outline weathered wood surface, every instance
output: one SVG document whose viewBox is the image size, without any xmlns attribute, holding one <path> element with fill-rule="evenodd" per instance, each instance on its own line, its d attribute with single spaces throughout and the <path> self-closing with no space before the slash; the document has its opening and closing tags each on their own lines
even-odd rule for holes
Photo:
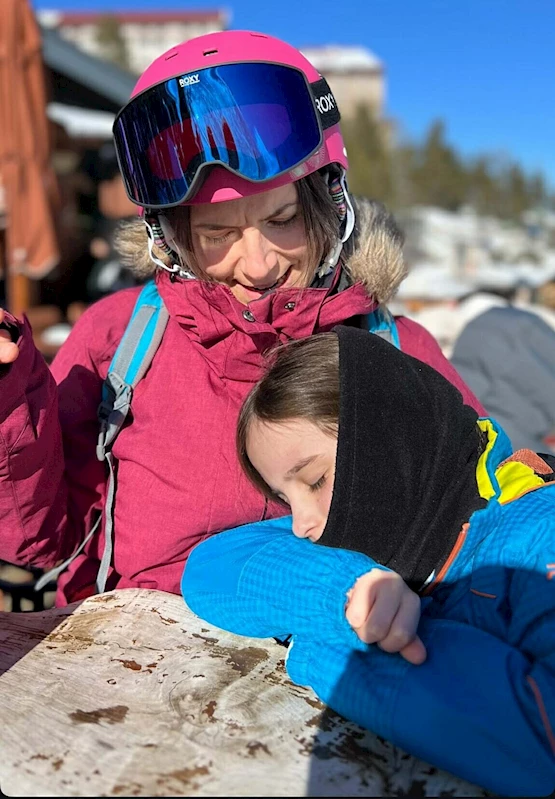
<svg viewBox="0 0 555 799">
<path fill-rule="evenodd" d="M 399 796 L 483 796 L 485 792 L 417 760 L 325 709 L 310 690 L 292 685 L 284 670 L 285 649 L 272 641 L 243 638 L 227 634 L 195 618 L 177 596 L 153 591 L 128 589 L 97 596 L 65 608 L 36 613 L 0 613 L 0 789 L 9 796 Z"/>
</svg>

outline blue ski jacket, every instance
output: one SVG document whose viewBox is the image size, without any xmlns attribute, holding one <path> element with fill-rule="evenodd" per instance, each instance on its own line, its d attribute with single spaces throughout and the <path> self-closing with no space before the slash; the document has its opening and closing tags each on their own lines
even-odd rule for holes
<svg viewBox="0 0 555 799">
<path fill-rule="evenodd" d="M 488 435 L 488 445 L 477 466 L 478 487 L 488 506 L 475 512 L 465 525 L 446 565 L 426 587 L 418 633 L 427 647 L 428 658 L 420 667 L 360 641 L 344 617 L 346 594 L 360 575 L 380 566 L 364 554 L 319 546 L 292 535 L 291 516 L 247 525 L 214 536 L 197 546 L 189 557 L 182 580 L 182 592 L 188 606 L 201 617 L 225 630 L 253 637 L 293 637 L 285 666 L 292 681 L 309 687 L 334 710 L 424 760 L 504 796 L 546 796 L 555 790 L 555 482 L 545 482 L 529 464 L 535 455 L 525 450 L 514 454 L 502 429 L 489 418 L 478 422 Z"/>
</svg>

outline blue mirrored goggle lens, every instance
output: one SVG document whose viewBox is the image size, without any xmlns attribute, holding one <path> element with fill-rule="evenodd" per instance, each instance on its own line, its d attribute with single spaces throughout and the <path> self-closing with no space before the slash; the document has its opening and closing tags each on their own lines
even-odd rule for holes
<svg viewBox="0 0 555 799">
<path fill-rule="evenodd" d="M 130 197 L 140 205 L 159 207 L 175 204 L 185 199 L 202 165 L 219 162 L 249 180 L 260 182 L 270 180 L 298 165 L 318 148 L 322 135 L 308 84 L 301 72 L 284 66 L 261 63 L 249 63 L 206 68 L 193 75 L 174 78 L 147 91 L 129 104 L 119 115 L 114 125 L 115 142 L 125 186 Z"/>
</svg>

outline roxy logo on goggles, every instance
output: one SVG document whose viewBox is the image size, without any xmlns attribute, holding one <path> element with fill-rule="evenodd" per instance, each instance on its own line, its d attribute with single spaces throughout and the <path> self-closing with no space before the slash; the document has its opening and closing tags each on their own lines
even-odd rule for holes
<svg viewBox="0 0 555 799">
<path fill-rule="evenodd" d="M 179 78 L 179 86 L 183 88 L 184 87 L 199 83 L 200 82 L 199 77 L 199 73 Z"/>
<path fill-rule="evenodd" d="M 321 77 L 318 81 L 311 83 L 311 89 L 315 104 L 317 110 L 324 130 L 336 124 L 340 121 L 340 116 L 335 98 L 325 78 Z"/>
<path fill-rule="evenodd" d="M 315 98 L 315 102 L 317 107 L 320 114 L 324 114 L 336 108 L 336 104 L 333 96 L 330 92 L 329 94 L 319 97 Z"/>
</svg>

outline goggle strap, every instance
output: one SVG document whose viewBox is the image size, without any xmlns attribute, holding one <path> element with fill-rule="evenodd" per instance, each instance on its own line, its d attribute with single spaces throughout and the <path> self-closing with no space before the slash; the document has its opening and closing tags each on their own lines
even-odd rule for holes
<svg viewBox="0 0 555 799">
<path fill-rule="evenodd" d="M 323 130 L 332 127 L 340 122 L 340 115 L 335 98 L 328 83 L 325 78 L 321 77 L 318 81 L 311 83 L 310 86 L 315 102 Z"/>
</svg>

